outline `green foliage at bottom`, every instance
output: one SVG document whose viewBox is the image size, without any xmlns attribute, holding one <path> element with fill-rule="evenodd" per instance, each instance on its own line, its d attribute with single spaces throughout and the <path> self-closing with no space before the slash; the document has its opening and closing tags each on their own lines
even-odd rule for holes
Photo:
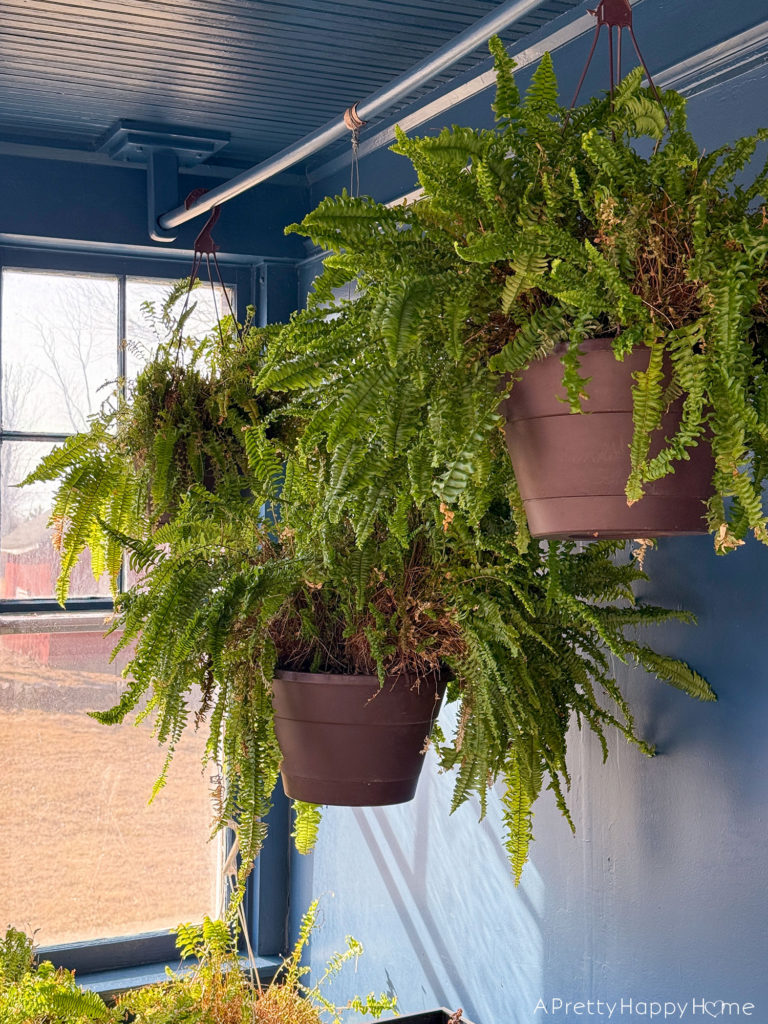
<svg viewBox="0 0 768 1024">
<path fill-rule="evenodd" d="M 122 1013 L 106 1005 L 99 996 L 78 986 L 73 972 L 57 969 L 48 961 L 37 964 L 34 959 L 31 941 L 24 933 L 9 927 L 0 943 L 0 1023 L 5 1024 L 116 1024 L 124 1019 Z"/>
<path fill-rule="evenodd" d="M 201 925 L 184 924 L 177 929 L 177 946 L 183 962 L 178 973 L 167 969 L 168 981 L 125 993 L 110 1007 L 96 994 L 78 986 L 73 972 L 54 968 L 50 962 L 35 963 L 31 938 L 11 927 L 0 942 L 0 1024 L 152 1024 L 341 1024 L 347 1010 L 377 1019 L 385 1012 L 395 1010 L 396 1000 L 383 994 L 354 995 L 343 1007 L 324 996 L 323 987 L 349 963 L 355 964 L 364 951 L 361 944 L 347 935 L 344 951 L 333 954 L 318 979 L 310 985 L 302 957 L 317 922 L 318 901 L 314 901 L 304 915 L 296 944 L 273 981 L 267 986 L 262 985 L 255 970 L 246 970 L 235 936 L 226 922 L 205 917 Z"/>
<path fill-rule="evenodd" d="M 177 944 L 183 959 L 192 962 L 177 973 L 170 972 L 166 983 L 126 994 L 119 1002 L 120 1008 L 129 1012 L 135 1024 L 175 1024 L 182 1021 L 186 1024 L 341 1024 L 345 1010 L 350 1009 L 377 1018 L 395 1006 L 395 1001 L 384 995 L 355 996 L 345 1007 L 339 1007 L 323 995 L 322 986 L 349 962 L 355 962 L 363 952 L 362 945 L 347 936 L 345 950 L 332 956 L 320 978 L 311 986 L 307 980 L 308 968 L 300 962 L 317 920 L 318 902 L 314 900 L 303 919 L 297 942 L 274 981 L 267 987 L 262 986 L 255 972 L 244 971 L 236 942 L 226 923 L 205 918 L 201 926 L 183 925 L 177 931 Z"/>
<path fill-rule="evenodd" d="M 295 819 L 292 834 L 297 851 L 302 854 L 308 854 L 314 848 L 321 819 L 321 811 L 320 806 L 296 800 L 294 804 Z"/>
</svg>

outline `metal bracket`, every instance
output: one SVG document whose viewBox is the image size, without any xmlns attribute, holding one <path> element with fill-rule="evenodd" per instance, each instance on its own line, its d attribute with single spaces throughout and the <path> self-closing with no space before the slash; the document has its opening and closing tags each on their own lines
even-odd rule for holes
<svg viewBox="0 0 768 1024">
<path fill-rule="evenodd" d="M 230 139 L 229 133 L 204 129 L 191 129 L 190 127 L 122 119 L 113 124 L 97 145 L 97 149 L 117 161 L 133 163 L 145 163 L 150 152 L 157 149 L 170 149 L 177 153 L 180 167 L 192 167 L 205 161 L 225 147 Z"/>
<path fill-rule="evenodd" d="M 178 204 L 179 183 L 178 178 L 179 163 L 177 154 L 172 149 L 151 149 L 147 154 L 147 191 L 148 231 L 152 240 L 159 242 L 173 242 L 176 238 L 176 232 L 164 229 L 159 225 L 158 220 L 162 213 Z"/>
<path fill-rule="evenodd" d="M 120 120 L 114 124 L 99 142 L 98 149 L 116 161 L 132 164 L 145 164 L 147 168 L 148 212 L 148 225 L 150 237 L 157 242 L 173 242 L 177 232 L 162 228 L 158 222 L 159 216 L 179 203 L 179 189 L 178 174 L 180 168 L 191 168 L 207 160 L 227 145 L 230 137 L 226 132 L 193 129 L 189 127 L 128 120 Z"/>
</svg>

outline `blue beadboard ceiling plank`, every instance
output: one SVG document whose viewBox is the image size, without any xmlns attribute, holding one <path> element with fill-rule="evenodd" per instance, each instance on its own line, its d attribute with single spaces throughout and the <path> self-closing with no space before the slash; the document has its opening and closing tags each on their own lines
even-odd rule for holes
<svg viewBox="0 0 768 1024">
<path fill-rule="evenodd" d="M 0 10 L 0 140 L 28 137 L 60 147 L 64 139 L 74 148 L 93 151 L 99 139 L 121 119 L 146 120 L 230 133 L 231 142 L 216 160 L 244 163 L 265 158 L 342 112 L 346 106 L 376 91 L 496 7 L 499 0 L 321 0 L 131 0 L 5 0 Z M 504 37 L 514 41 L 579 4 L 577 0 L 553 0 L 519 22 Z M 482 48 L 412 95 L 410 103 L 488 58 Z"/>
</svg>

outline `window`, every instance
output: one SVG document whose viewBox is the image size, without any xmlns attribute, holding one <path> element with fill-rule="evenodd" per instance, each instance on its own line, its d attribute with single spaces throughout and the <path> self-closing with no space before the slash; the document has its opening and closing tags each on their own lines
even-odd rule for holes
<svg viewBox="0 0 768 1024">
<path fill-rule="evenodd" d="M 16 486 L 54 445 L 83 427 L 120 380 L 133 378 L 158 341 L 141 307 L 146 300 L 160 305 L 175 279 L 163 266 L 161 276 L 143 272 L 104 274 L 82 264 L 72 271 L 41 269 L 33 265 L 2 268 L 0 336 L 0 744 L 5 768 L 0 778 L 0 914 L 6 922 L 33 932 L 42 948 L 55 947 L 53 959 L 84 972 L 171 959 L 174 941 L 167 932 L 179 923 L 221 913 L 221 849 L 209 840 L 211 779 L 200 772 L 204 736 L 184 735 L 171 768 L 168 783 L 150 807 L 147 800 L 165 757 L 148 724 L 105 727 L 87 716 L 87 711 L 112 707 L 122 688 L 121 665 L 108 660 L 116 637 L 102 637 L 104 619 L 111 609 L 108 582 L 93 576 L 87 551 L 73 574 L 68 609 L 60 609 L 53 598 L 59 559 L 47 525 L 55 489 L 52 485 Z M 277 931 L 273 911 L 285 890 L 283 856 L 268 854 L 256 875 L 268 876 L 266 887 L 253 886 L 249 900 L 259 952 L 278 952 L 282 944 L 282 914 Z M 228 307 L 220 288 L 215 301 L 207 284 L 194 291 L 196 309 L 186 328 L 202 335 Z M 232 284 L 250 284 L 250 273 L 232 273 Z"/>
<path fill-rule="evenodd" d="M 0 431 L 0 600 L 53 599 L 59 563 L 47 525 L 55 486 L 43 483 L 19 490 L 17 486 L 57 441 L 87 427 L 89 416 L 98 411 L 122 378 L 134 376 L 159 341 L 141 306 L 147 300 L 159 307 L 174 281 L 100 275 L 3 269 L 0 332 L 2 348 L 2 389 Z M 201 287 L 194 292 L 195 311 L 186 327 L 202 334 L 216 321 L 216 309 L 225 310 L 225 300 L 220 287 L 215 300 L 211 288 Z M 107 580 L 94 580 L 87 551 L 72 578 L 72 598 L 108 598 Z"/>
<path fill-rule="evenodd" d="M 167 930 L 181 922 L 215 915 L 220 903 L 218 845 L 208 841 L 210 823 L 209 780 L 201 775 L 202 738 L 191 734 L 179 746 L 167 784 L 150 806 L 147 801 L 165 758 L 148 723 L 105 727 L 86 715 L 89 710 L 105 710 L 115 704 L 122 689 L 121 666 L 108 662 L 114 640 L 95 632 L 81 632 L 63 621 L 68 630 L 0 635 L 0 743 L 5 755 L 0 781 L 0 904 L 6 921 L 35 930 L 37 943 L 47 946 Z"/>
</svg>

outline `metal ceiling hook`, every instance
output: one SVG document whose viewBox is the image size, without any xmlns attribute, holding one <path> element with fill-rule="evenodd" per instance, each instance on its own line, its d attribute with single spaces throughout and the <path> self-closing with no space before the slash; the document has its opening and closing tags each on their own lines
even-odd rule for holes
<svg viewBox="0 0 768 1024">
<path fill-rule="evenodd" d="M 196 257 L 205 254 L 215 254 L 221 247 L 212 239 L 211 230 L 219 218 L 221 210 L 221 205 L 214 206 L 208 219 L 194 241 L 193 251 Z M 209 190 L 203 188 L 198 188 L 189 193 L 185 201 L 185 208 L 188 209 Z"/>
<path fill-rule="evenodd" d="M 221 247 L 214 240 L 210 231 L 218 220 L 221 212 L 221 205 L 217 205 L 212 208 L 210 215 L 195 239 L 193 246 L 193 260 L 183 312 L 186 310 L 192 290 L 199 275 L 203 260 L 205 258 L 219 333 L 223 347 L 224 337 L 216 297 L 215 280 L 222 290 L 230 315 L 235 323 L 238 336 L 242 342 L 241 328 L 237 325 L 235 314 L 231 304 L 227 288 L 223 279 L 216 254 Z M 196 188 L 186 197 L 184 205 L 187 210 L 209 190 L 203 188 Z M 212 256 L 214 269 L 210 266 Z"/>
<path fill-rule="evenodd" d="M 632 26 L 632 12 L 629 0 L 601 0 L 596 10 L 589 10 L 588 13 L 598 18 L 598 26 L 605 25 L 623 28 Z"/>
</svg>

